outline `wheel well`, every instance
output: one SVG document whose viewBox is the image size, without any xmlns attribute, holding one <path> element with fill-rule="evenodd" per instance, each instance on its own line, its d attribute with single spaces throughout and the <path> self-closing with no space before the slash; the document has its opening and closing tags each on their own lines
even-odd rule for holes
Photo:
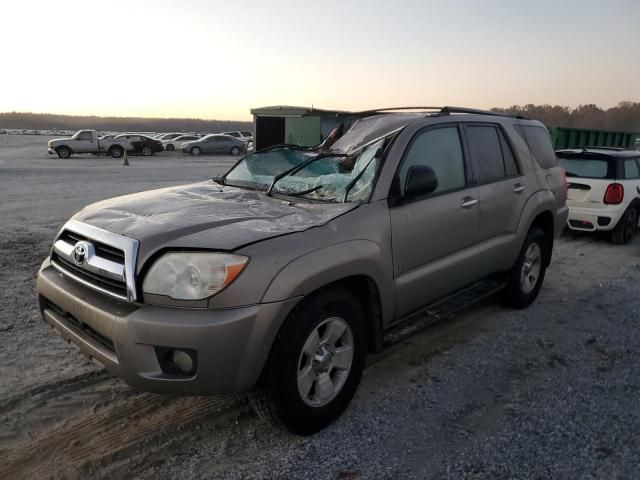
<svg viewBox="0 0 640 480">
<path fill-rule="evenodd" d="M 312 293 L 322 290 L 335 287 L 343 288 L 356 296 L 361 303 L 365 310 L 365 316 L 368 320 L 367 327 L 367 334 L 368 350 L 375 353 L 382 351 L 382 317 L 380 299 L 378 289 L 374 281 L 369 277 L 365 275 L 357 275 L 341 279 L 324 286 Z"/>
<path fill-rule="evenodd" d="M 117 144 L 115 145 L 110 146 L 109 150 L 107 151 L 111 152 L 114 148 L 119 148 L 123 150 L 124 152 L 124 148 L 121 146 Z"/>
<path fill-rule="evenodd" d="M 545 252 L 545 264 L 547 267 L 550 263 L 553 249 L 554 229 L 554 219 L 552 213 L 549 211 L 544 211 L 536 216 L 531 225 L 531 228 L 538 227 L 544 232 L 546 245 Z"/>
<path fill-rule="evenodd" d="M 72 151 L 72 149 L 66 145 L 60 145 L 56 147 L 54 147 L 55 152 L 56 151 L 58 151 L 60 149 L 66 149 L 70 151 Z"/>
</svg>

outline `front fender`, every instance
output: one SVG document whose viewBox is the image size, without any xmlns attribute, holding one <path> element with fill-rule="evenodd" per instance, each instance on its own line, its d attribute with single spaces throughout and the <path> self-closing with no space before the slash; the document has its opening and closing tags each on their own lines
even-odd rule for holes
<svg viewBox="0 0 640 480">
<path fill-rule="evenodd" d="M 353 240 L 323 247 L 297 258 L 282 268 L 269 285 L 262 299 L 263 303 L 274 302 L 307 295 L 320 288 L 342 279 L 353 276 L 366 276 L 376 284 L 380 298 L 383 322 L 390 319 L 393 313 L 393 280 L 389 255 L 384 253 L 378 245 L 368 240 Z"/>
</svg>

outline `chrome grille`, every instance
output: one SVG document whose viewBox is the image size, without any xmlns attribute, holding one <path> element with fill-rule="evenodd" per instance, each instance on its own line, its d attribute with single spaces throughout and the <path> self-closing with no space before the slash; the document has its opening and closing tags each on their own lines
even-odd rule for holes
<svg viewBox="0 0 640 480">
<path fill-rule="evenodd" d="M 63 274 L 87 286 L 112 297 L 131 302 L 136 301 L 136 293 L 134 272 L 138 246 L 138 241 L 73 220 L 71 220 L 63 228 L 54 243 L 51 255 L 51 262 L 54 267 Z"/>
</svg>

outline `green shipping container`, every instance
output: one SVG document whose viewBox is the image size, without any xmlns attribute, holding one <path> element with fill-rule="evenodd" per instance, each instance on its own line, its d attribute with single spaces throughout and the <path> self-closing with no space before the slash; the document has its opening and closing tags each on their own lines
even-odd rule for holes
<svg viewBox="0 0 640 480">
<path fill-rule="evenodd" d="M 558 127 L 548 128 L 555 150 L 588 147 L 616 147 L 628 149 L 635 149 L 635 144 L 636 134 L 627 132 L 585 129 Z"/>
</svg>

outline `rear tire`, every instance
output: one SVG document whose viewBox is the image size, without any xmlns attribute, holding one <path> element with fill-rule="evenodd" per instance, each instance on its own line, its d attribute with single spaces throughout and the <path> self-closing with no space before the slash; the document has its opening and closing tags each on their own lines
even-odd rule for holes
<svg viewBox="0 0 640 480">
<path fill-rule="evenodd" d="M 322 429 L 338 418 L 348 405 L 357 389 L 364 369 L 367 351 L 367 336 L 364 310 L 355 296 L 346 290 L 335 288 L 321 291 L 306 299 L 294 308 L 283 325 L 275 340 L 258 385 L 251 394 L 254 407 L 259 416 L 269 422 L 298 435 L 310 435 Z"/>
<path fill-rule="evenodd" d="M 144 148 L 143 146 L 141 153 L 142 151 L 143 156 L 150 156 L 153 154 L 153 150 L 149 146 L 145 146 Z"/>
<path fill-rule="evenodd" d="M 191 155 L 194 156 L 199 156 L 201 153 L 201 149 L 198 147 L 192 147 L 190 151 Z"/>
<path fill-rule="evenodd" d="M 70 157 L 72 153 L 70 149 L 68 147 L 62 146 L 57 149 L 56 152 L 59 158 L 64 159 L 66 159 Z"/>
<path fill-rule="evenodd" d="M 620 219 L 611 234 L 611 241 L 615 244 L 629 244 L 632 240 L 636 232 L 638 223 L 638 210 L 634 207 L 629 207 Z"/>
<path fill-rule="evenodd" d="M 110 155 L 114 158 L 121 158 L 124 152 L 124 150 L 119 146 L 113 146 L 109 151 Z"/>
<path fill-rule="evenodd" d="M 528 307 L 536 298 L 538 295 L 544 279 L 547 267 L 546 263 L 548 243 L 546 240 L 544 231 L 537 227 L 532 227 L 527 235 L 523 246 L 516 262 L 509 274 L 508 284 L 503 294 L 503 300 L 506 305 L 510 307 L 520 309 Z"/>
<path fill-rule="evenodd" d="M 231 150 L 231 155 L 236 156 L 240 154 L 240 148 L 236 147 L 233 147 Z"/>
<path fill-rule="evenodd" d="M 174 151 L 175 149 L 174 145 L 172 144 L 168 144 L 167 146 L 166 144 L 165 150 L 168 151 Z"/>
</svg>

